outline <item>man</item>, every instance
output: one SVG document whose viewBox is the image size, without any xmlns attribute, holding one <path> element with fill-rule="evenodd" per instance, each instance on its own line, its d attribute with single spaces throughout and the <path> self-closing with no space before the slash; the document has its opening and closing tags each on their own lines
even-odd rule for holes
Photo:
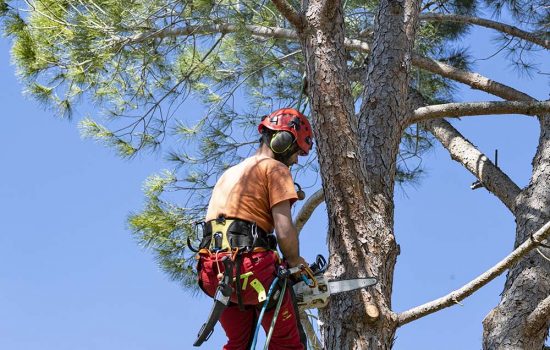
<svg viewBox="0 0 550 350">
<path fill-rule="evenodd" d="M 250 347 L 257 318 L 266 293 L 275 277 L 281 261 L 276 250 L 278 245 L 289 267 L 308 265 L 300 255 L 298 236 L 291 217 L 291 206 L 298 198 L 289 167 L 298 162 L 298 156 L 307 155 L 312 147 L 312 129 L 306 117 L 295 109 L 286 108 L 278 110 L 263 118 L 258 128 L 261 135 L 260 146 L 255 154 L 225 172 L 216 183 L 209 203 L 198 265 L 199 284 L 205 293 L 213 297 L 223 273 L 223 264 L 219 262 L 226 256 L 232 259 L 235 265 L 233 292 L 230 305 L 221 313 L 220 322 L 229 339 L 223 350 L 244 350 Z M 273 331 L 269 349 L 305 349 L 305 338 L 291 294 L 292 288 L 287 288 Z M 268 331 L 275 311 L 272 301 L 262 320 L 263 329 Z M 274 229 L 276 234 L 276 241 L 272 233 Z"/>
</svg>

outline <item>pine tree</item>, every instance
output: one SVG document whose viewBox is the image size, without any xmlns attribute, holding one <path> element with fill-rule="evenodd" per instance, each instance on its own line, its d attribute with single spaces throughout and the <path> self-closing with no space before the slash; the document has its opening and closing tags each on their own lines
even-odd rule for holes
<svg viewBox="0 0 550 350">
<path fill-rule="evenodd" d="M 208 194 L 220 172 L 249 154 L 257 142 L 255 128 L 261 115 L 281 106 L 294 106 L 310 114 L 318 147 L 305 166 L 296 170 L 303 176 L 321 176 L 323 188 L 303 209 L 310 212 L 323 198 L 328 208 L 329 278 L 352 278 L 365 273 L 378 276 L 380 283 L 369 291 L 334 297 L 320 317 L 339 320 L 323 325 L 323 339 L 326 349 L 390 349 L 397 327 L 460 301 L 483 285 L 470 287 L 428 304 L 396 315 L 391 308 L 393 273 L 398 251 L 394 235 L 394 188 L 397 183 L 412 181 L 423 171 L 416 160 L 437 140 L 508 208 L 517 221 L 517 248 L 549 220 L 548 169 L 549 102 L 540 102 L 519 91 L 470 71 L 468 51 L 460 40 L 471 24 L 491 28 L 502 34 L 503 46 L 521 72 L 532 73 L 533 65 L 528 62 L 530 52 L 550 48 L 548 36 L 549 10 L 543 1 L 487 1 L 485 5 L 499 13 L 505 8 L 523 29 L 475 16 L 481 4 L 473 0 L 433 1 L 308 1 L 274 0 L 270 2 L 209 0 L 183 1 L 36 0 L 0 2 L 4 33 L 13 39 L 12 55 L 30 95 L 54 109 L 60 117 L 72 118 L 75 104 L 85 100 L 99 104 L 105 114 L 84 118 L 78 123 L 84 135 L 113 146 L 122 157 L 134 157 L 137 153 L 165 146 L 175 168 L 150 177 L 145 184 L 146 208 L 128 219 L 139 240 L 154 250 L 162 266 L 175 279 L 190 287 L 194 279 L 188 243 L 197 239 L 194 223 L 203 217 Z M 510 270 L 501 303 L 485 320 L 484 348 L 541 348 L 548 332 L 549 263 L 537 254 L 525 251 L 526 256 Z M 517 112 L 539 117 L 541 133 L 530 185 L 523 190 L 474 147 L 444 118 Z M 506 100 L 480 103 L 452 103 L 452 90 L 457 81 Z M 202 115 L 177 108 L 190 96 L 202 100 L 206 110 Z M 236 97 L 246 99 L 247 106 L 233 104 Z M 174 190 L 185 200 L 173 199 Z M 307 214 L 296 219 L 303 223 Z"/>
</svg>

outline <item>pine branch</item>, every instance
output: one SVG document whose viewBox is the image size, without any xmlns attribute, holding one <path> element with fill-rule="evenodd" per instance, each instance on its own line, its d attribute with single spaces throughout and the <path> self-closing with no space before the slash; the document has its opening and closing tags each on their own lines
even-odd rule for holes
<svg viewBox="0 0 550 350">
<path fill-rule="evenodd" d="M 507 100 L 530 101 L 534 101 L 535 99 L 528 95 L 511 87 L 492 80 L 477 73 L 472 72 L 457 68 L 439 61 L 418 55 L 413 55 L 412 60 L 412 64 L 417 67 L 453 80 L 466 84 L 475 89 L 483 91 Z"/>
<path fill-rule="evenodd" d="M 521 189 L 497 166 L 484 154 L 447 121 L 441 118 L 423 122 L 420 124 L 435 137 L 449 153 L 452 159 L 456 161 L 465 167 L 469 171 L 483 184 L 486 189 L 500 199 L 507 208 L 513 213 L 515 213 L 517 196 L 521 193 Z M 410 96 L 410 101 L 413 106 L 423 106 L 428 104 L 422 95 L 413 89 Z"/>
<path fill-rule="evenodd" d="M 520 194 L 521 190 L 508 176 L 481 152 L 478 149 L 447 121 L 443 119 L 437 119 L 425 122 L 422 125 L 447 149 L 451 156 L 451 158 L 461 164 L 483 183 L 484 187 L 502 201 L 505 206 L 513 213 L 515 213 L 516 205 L 516 198 Z"/>
<path fill-rule="evenodd" d="M 549 221 L 516 249 L 490 269 L 485 272 L 464 286 L 450 293 L 445 296 L 403 312 L 397 315 L 398 326 L 402 326 L 408 323 L 443 309 L 454 305 L 458 303 L 475 292 L 511 267 L 529 252 L 550 235 L 550 221 Z"/>
<path fill-rule="evenodd" d="M 468 23 L 490 28 L 515 37 L 534 43 L 547 49 L 550 49 L 550 40 L 545 39 L 534 34 L 520 29 L 514 26 L 508 25 L 503 23 L 482 18 L 468 16 L 464 15 L 434 13 L 420 14 L 420 20 L 431 21 L 443 21 L 464 23 Z"/>
<path fill-rule="evenodd" d="M 296 28 L 300 30 L 303 27 L 302 18 L 294 8 L 285 0 L 272 0 L 273 3 L 277 8 L 282 15 Z"/>
<path fill-rule="evenodd" d="M 126 37 L 114 37 L 113 42 L 120 44 L 131 44 L 140 43 L 152 39 L 160 39 L 177 37 L 182 36 L 212 34 L 218 33 L 222 34 L 235 33 L 244 28 L 251 34 L 260 37 L 267 38 L 284 39 L 297 40 L 298 36 L 294 30 L 276 27 L 272 27 L 253 25 L 245 25 L 243 28 L 236 25 L 226 23 L 224 24 L 200 25 L 191 25 L 179 28 L 168 27 L 157 30 L 145 32 Z"/>
<path fill-rule="evenodd" d="M 491 101 L 489 102 L 453 103 L 434 105 L 419 108 L 414 111 L 410 121 L 413 123 L 434 119 L 446 117 L 456 117 L 500 114 L 515 114 L 536 115 L 542 113 L 550 113 L 550 101 Z"/>
<path fill-rule="evenodd" d="M 489 93 L 507 100 L 528 101 L 535 101 L 532 97 L 511 87 L 495 81 L 476 73 L 457 68 L 439 61 L 416 54 L 412 55 L 412 64 L 417 67 L 444 77 L 467 85 L 475 89 Z M 170 28 L 142 33 L 127 37 L 116 37 L 112 39 L 119 45 L 138 43 L 149 39 L 173 37 L 195 34 L 232 33 L 236 32 L 240 29 L 236 25 L 228 24 L 215 24 L 217 25 L 189 26 L 182 28 Z M 299 39 L 297 33 L 293 30 L 275 27 L 270 27 L 254 25 L 247 25 L 243 27 L 252 35 L 265 38 L 286 39 L 296 41 Z M 370 52 L 370 47 L 367 42 L 355 39 L 345 38 L 345 44 L 346 48 L 363 52 Z"/>
<path fill-rule="evenodd" d="M 313 212 L 324 200 L 324 192 L 322 188 L 310 196 L 310 197 L 304 204 L 295 219 L 295 225 L 297 229 L 298 235 L 303 227 L 309 219 Z"/>
<path fill-rule="evenodd" d="M 545 326 L 548 321 L 550 317 L 550 296 L 548 296 L 537 305 L 537 306 L 531 313 L 527 318 L 526 323 L 526 329 L 527 335 L 531 335 L 535 333 Z"/>
</svg>

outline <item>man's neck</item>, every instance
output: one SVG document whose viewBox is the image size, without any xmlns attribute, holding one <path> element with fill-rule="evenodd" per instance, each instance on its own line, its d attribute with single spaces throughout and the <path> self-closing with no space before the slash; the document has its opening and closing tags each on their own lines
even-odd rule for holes
<svg viewBox="0 0 550 350">
<path fill-rule="evenodd" d="M 274 155 L 275 156 L 273 152 L 267 145 L 263 144 L 257 149 L 257 150 L 255 154 L 256 156 L 260 156 L 272 158 L 274 159 Z"/>
</svg>

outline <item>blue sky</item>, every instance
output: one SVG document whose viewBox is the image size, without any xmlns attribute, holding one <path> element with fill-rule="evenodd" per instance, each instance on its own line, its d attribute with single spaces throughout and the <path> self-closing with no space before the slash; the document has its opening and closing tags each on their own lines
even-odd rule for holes
<svg viewBox="0 0 550 350">
<path fill-rule="evenodd" d="M 137 245 L 126 225 L 128 213 L 141 209 L 143 202 L 141 187 L 146 177 L 166 167 L 160 155 L 149 155 L 126 161 L 116 157 L 113 152 L 94 142 L 81 139 L 75 123 L 57 119 L 32 100 L 26 98 L 9 62 L 9 43 L 4 37 L 0 42 L 0 97 L 3 132 L 0 140 L 0 349 L 16 350 L 161 349 L 189 349 L 211 306 L 209 298 L 188 294 L 156 267 L 152 254 Z M 396 311 L 402 311 L 446 294 L 471 280 L 510 252 L 514 237 L 514 219 L 497 199 L 482 188 L 473 192 L 468 186 L 476 179 L 450 158 L 447 152 L 437 145 L 422 161 L 428 173 L 416 187 L 396 190 L 396 238 L 402 249 L 396 268 L 393 305 Z M 481 349 L 482 319 L 498 302 L 503 283 L 502 276 L 458 305 L 398 329 L 395 349 Z M 521 188 L 527 184 L 538 136 L 538 125 L 534 118 L 522 116 L 465 117 L 454 122 L 455 126 L 489 156 L 498 148 L 500 166 Z M 474 69 L 486 76 L 513 86 L 540 99 L 548 99 L 548 80 L 540 76 L 533 80 L 521 78 L 498 56 L 495 61 L 478 61 Z M 302 253 L 308 259 L 313 259 L 317 253 L 326 251 L 324 207 L 320 207 L 302 232 Z M 476 30 L 470 38 L 475 54 L 485 58 L 497 49 L 486 44 L 495 35 L 487 30 Z M 497 100 L 462 86 L 455 97 L 459 101 Z M 224 341 L 223 331 L 219 327 L 203 349 L 221 348 Z M 92 109 L 84 106 L 77 110 L 77 118 Z M 539 62 L 550 62 L 547 54 L 539 57 Z M 542 70 L 550 71 L 548 63 Z"/>
</svg>

